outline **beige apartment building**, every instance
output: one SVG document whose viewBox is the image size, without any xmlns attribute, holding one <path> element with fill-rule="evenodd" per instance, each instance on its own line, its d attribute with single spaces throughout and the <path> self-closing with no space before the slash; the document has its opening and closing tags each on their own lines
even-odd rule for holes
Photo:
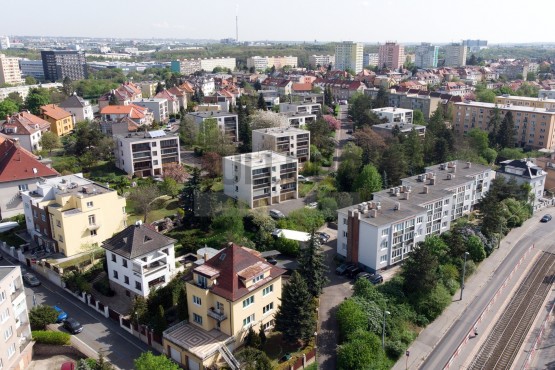
<svg viewBox="0 0 555 370">
<path fill-rule="evenodd" d="M 7 57 L 3 54 L 0 54 L 0 84 L 21 85 L 23 82 L 21 75 L 21 71 L 19 65 L 19 58 L 11 57 Z"/>
<path fill-rule="evenodd" d="M 506 94 L 500 96 L 496 96 L 494 102 L 500 106 L 513 105 L 511 106 L 524 107 L 538 108 L 545 109 L 555 109 L 555 99 L 540 98 L 520 96 L 514 96 Z"/>
<path fill-rule="evenodd" d="M 0 347 L 0 369 L 19 370 L 23 370 L 28 367 L 32 359 L 33 342 L 31 340 L 31 331 L 27 308 L 25 289 L 23 284 L 21 270 L 20 266 L 0 266 L 0 331 L 3 341 Z"/>
<path fill-rule="evenodd" d="M 489 131 L 488 125 L 490 120 L 493 115 L 494 109 L 498 108 L 502 118 L 507 112 L 512 111 L 515 127 L 515 142 L 517 146 L 533 149 L 553 149 L 555 146 L 555 110 L 512 105 L 500 105 L 492 103 L 474 102 L 464 102 L 453 104 L 453 128 L 457 134 L 461 135 L 465 134 L 473 128 Z"/>
<path fill-rule="evenodd" d="M 218 363 L 226 362 L 233 368 L 237 365 L 231 351 L 240 346 L 250 328 L 257 332 L 262 328 L 269 331 L 274 325 L 274 315 L 280 304 L 282 288 L 282 276 L 286 271 L 272 265 L 262 258 L 259 252 L 231 243 L 204 263 L 194 269 L 192 279 L 186 283 L 189 319 L 164 331 L 163 344 L 167 355 L 188 369 L 200 370 L 214 367 L 219 368 Z"/>
<path fill-rule="evenodd" d="M 48 179 L 39 179 L 36 190 L 22 192 L 27 230 L 38 246 L 62 253 L 67 257 L 86 252 L 89 246 L 98 246 L 126 226 L 127 215 L 125 210 L 126 200 L 117 194 L 117 191 L 83 178 L 80 173 Z"/>
</svg>

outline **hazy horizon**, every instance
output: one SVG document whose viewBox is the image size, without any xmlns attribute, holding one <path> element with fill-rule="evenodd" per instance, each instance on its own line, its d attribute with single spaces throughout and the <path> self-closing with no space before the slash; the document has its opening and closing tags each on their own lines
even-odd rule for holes
<svg viewBox="0 0 555 370">
<path fill-rule="evenodd" d="M 57 0 L 53 2 L 30 0 L 26 2 L 11 2 L 0 7 L 7 14 L 24 14 L 24 22 L 17 16 L 5 17 L 0 29 L 0 35 L 90 38 L 143 39 L 176 39 L 217 40 L 236 37 L 235 16 L 239 18 L 239 41 L 326 42 L 351 41 L 370 43 L 383 43 L 390 40 L 408 44 L 423 42 L 446 43 L 469 39 L 488 40 L 489 44 L 548 43 L 555 41 L 538 22 L 538 12 L 549 14 L 555 10 L 555 2 L 529 0 L 524 8 L 521 1 L 513 0 L 478 1 L 474 0 L 453 4 L 437 0 L 431 0 L 415 3 L 409 0 L 390 1 L 346 0 L 339 5 L 329 5 L 322 8 L 322 3 L 312 0 L 299 1 L 283 0 L 277 6 L 263 5 L 246 0 L 227 1 L 215 0 L 209 3 L 188 3 L 175 0 L 162 0 L 154 3 L 143 0 L 130 1 L 126 0 L 114 1 L 100 0 L 83 9 L 82 17 L 78 17 L 75 1 Z M 160 15 L 153 19 L 155 13 Z"/>
</svg>

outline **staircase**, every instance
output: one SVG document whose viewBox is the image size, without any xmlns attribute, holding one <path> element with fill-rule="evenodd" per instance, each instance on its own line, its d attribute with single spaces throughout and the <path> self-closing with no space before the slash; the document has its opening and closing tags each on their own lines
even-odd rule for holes
<svg viewBox="0 0 555 370">
<path fill-rule="evenodd" d="M 233 370 L 240 370 L 241 366 L 239 362 L 229 350 L 227 346 L 224 344 L 218 348 L 219 353 L 221 354 L 225 361 L 230 367 Z"/>
</svg>

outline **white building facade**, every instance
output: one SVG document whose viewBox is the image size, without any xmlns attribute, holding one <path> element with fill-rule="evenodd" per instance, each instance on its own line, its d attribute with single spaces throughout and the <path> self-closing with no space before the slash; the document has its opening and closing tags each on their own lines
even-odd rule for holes
<svg viewBox="0 0 555 370">
<path fill-rule="evenodd" d="M 356 43 L 349 41 L 345 41 L 340 43 L 336 44 L 335 49 L 335 61 L 334 68 L 338 70 L 343 70 L 350 69 L 356 73 L 362 72 L 363 66 L 363 47 L 362 43 Z"/>
<path fill-rule="evenodd" d="M 310 131 L 292 127 L 288 128 L 278 128 L 258 129 L 252 131 L 252 150 L 255 151 L 270 150 L 297 158 L 300 164 L 310 160 Z"/>
<path fill-rule="evenodd" d="M 218 126 L 221 132 L 226 135 L 233 139 L 233 141 L 238 141 L 238 115 L 232 113 L 217 111 L 207 111 L 203 112 L 193 112 L 188 114 L 195 119 L 195 122 L 199 128 L 201 123 L 208 119 L 212 119 L 216 120 Z"/>
<path fill-rule="evenodd" d="M 387 119 L 388 123 L 396 124 L 412 124 L 413 120 L 413 110 L 393 107 L 386 107 L 382 108 L 372 109 L 373 112 L 377 114 L 381 118 Z"/>
<path fill-rule="evenodd" d="M 420 45 L 416 46 L 415 51 L 415 59 L 414 63 L 416 67 L 423 68 L 436 68 L 438 63 L 438 55 L 439 47 L 428 43 L 422 43 Z"/>
<path fill-rule="evenodd" d="M 168 103 L 167 99 L 155 98 L 151 98 L 147 99 L 136 100 L 131 103 L 136 105 L 148 108 L 153 114 L 156 121 L 160 123 L 164 123 L 169 120 Z"/>
</svg>

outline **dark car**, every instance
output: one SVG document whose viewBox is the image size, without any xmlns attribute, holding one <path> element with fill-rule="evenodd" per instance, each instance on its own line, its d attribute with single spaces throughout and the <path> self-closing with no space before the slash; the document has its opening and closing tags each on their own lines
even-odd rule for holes
<svg viewBox="0 0 555 370">
<path fill-rule="evenodd" d="M 383 282 L 383 276 L 382 276 L 379 274 L 370 274 L 367 278 L 371 283 L 375 285 Z"/>
<path fill-rule="evenodd" d="M 336 268 L 335 272 L 337 273 L 335 274 L 341 275 L 345 274 L 348 268 L 353 265 L 346 263 L 344 263 L 342 264 Z"/>
<path fill-rule="evenodd" d="M 36 276 L 30 273 L 27 273 L 22 276 L 24 283 L 32 287 L 35 287 L 41 285 L 41 283 L 36 277 Z"/>
<path fill-rule="evenodd" d="M 541 219 L 540 222 L 545 223 L 551 221 L 552 217 L 550 214 L 548 214 L 544 215 Z"/>
<path fill-rule="evenodd" d="M 363 271 L 363 272 L 358 273 L 356 276 L 355 280 L 357 280 L 363 278 L 368 278 L 373 275 L 372 274 L 368 272 Z"/>
<path fill-rule="evenodd" d="M 319 240 L 320 238 L 321 243 L 325 243 L 330 239 L 330 235 L 326 233 L 322 232 L 319 232 L 318 234 Z"/>
<path fill-rule="evenodd" d="M 273 257 L 266 257 L 266 261 L 271 264 L 274 265 L 278 264 L 277 263 L 277 260 Z"/>
<path fill-rule="evenodd" d="M 289 353 L 284 354 L 282 357 L 281 357 L 279 361 L 280 363 L 285 362 L 291 359 L 291 354 Z"/>
<path fill-rule="evenodd" d="M 353 134 L 353 130 L 350 129 L 346 131 L 347 134 L 352 135 Z"/>
<path fill-rule="evenodd" d="M 356 266 L 352 266 L 352 268 L 349 268 L 346 273 L 347 276 L 351 278 L 357 277 L 356 276 L 356 275 L 363 271 L 362 270 L 362 269 Z"/>
<path fill-rule="evenodd" d="M 83 331 L 83 326 L 76 320 L 72 318 L 67 318 L 63 323 L 63 327 L 67 330 L 72 334 L 77 334 Z"/>
</svg>

